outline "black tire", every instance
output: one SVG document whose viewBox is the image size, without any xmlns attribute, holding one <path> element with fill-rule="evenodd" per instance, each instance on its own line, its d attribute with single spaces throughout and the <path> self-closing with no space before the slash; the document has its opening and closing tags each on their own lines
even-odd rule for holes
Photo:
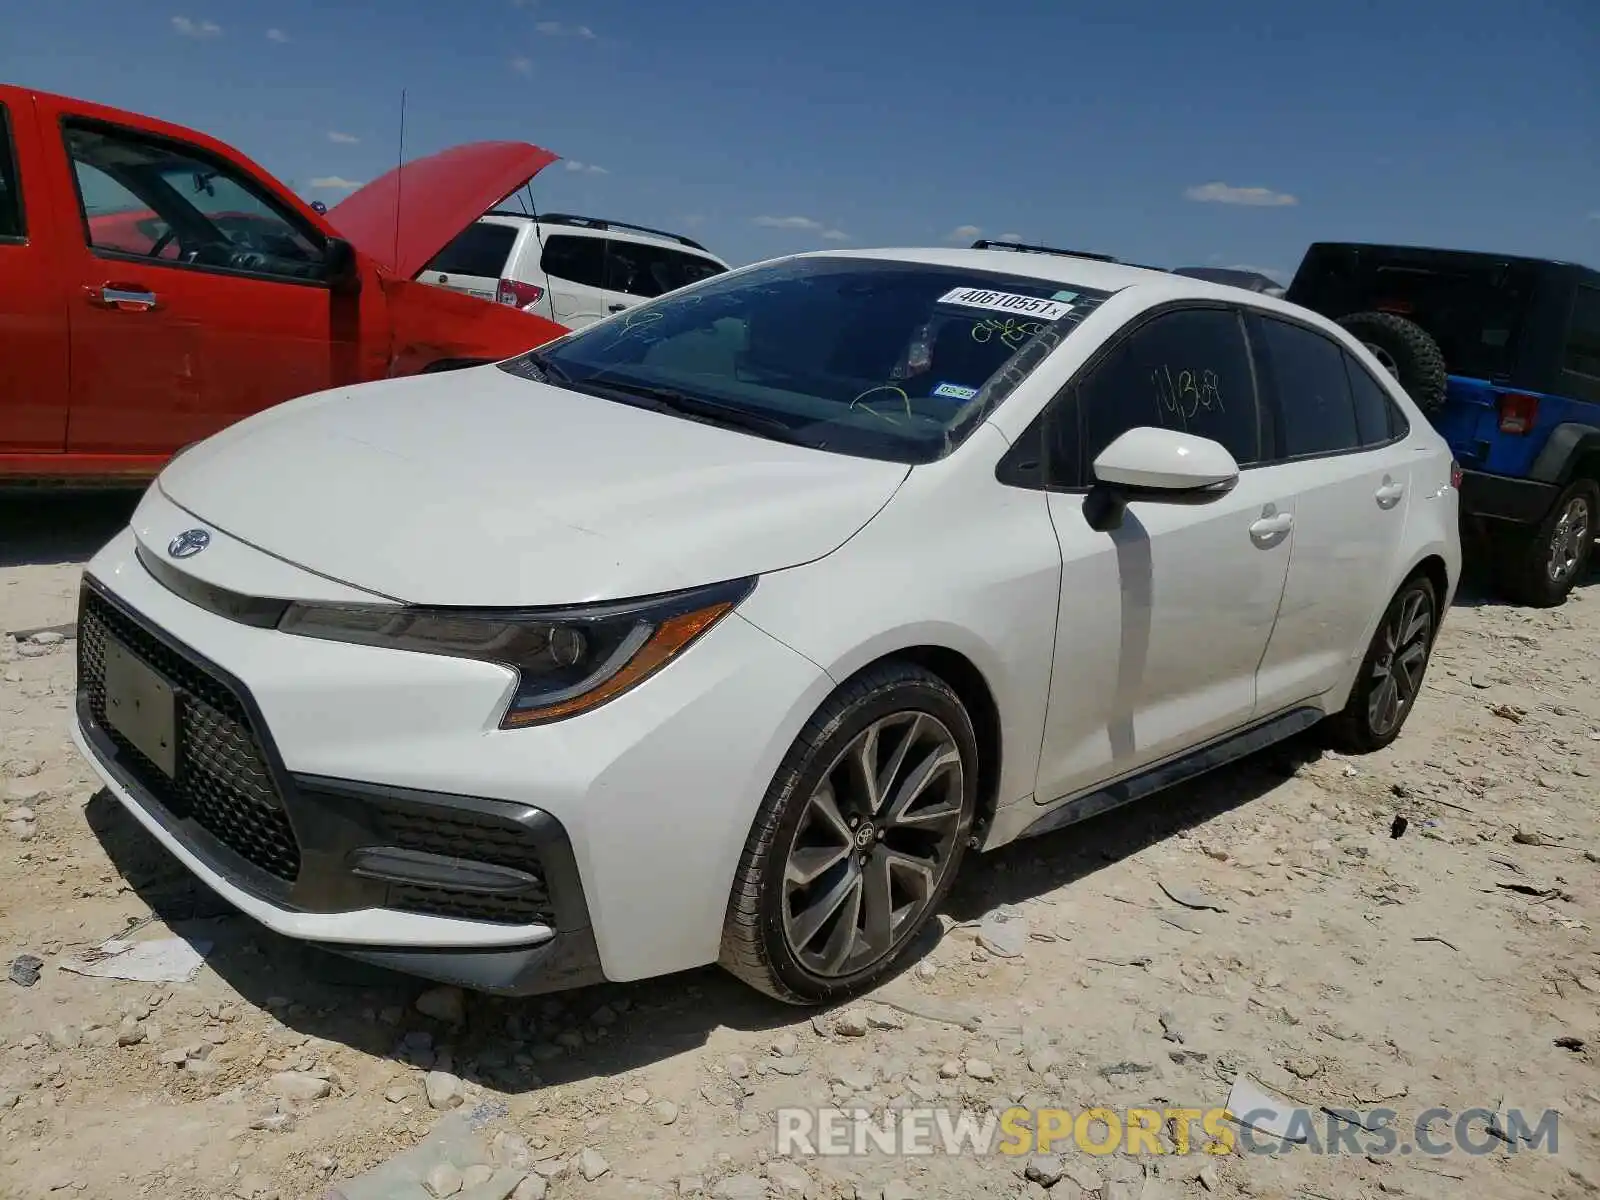
<svg viewBox="0 0 1600 1200">
<path fill-rule="evenodd" d="M 1337 323 L 1363 342 L 1396 377 L 1405 391 L 1424 413 L 1432 414 L 1443 408 L 1446 399 L 1447 373 L 1444 358 L 1439 346 L 1429 334 L 1413 322 L 1393 314 L 1381 312 L 1362 312 L 1341 317 Z"/>
<path fill-rule="evenodd" d="M 979 751 L 970 716 L 945 680 L 913 664 L 893 661 L 872 666 L 839 687 L 804 727 L 778 769 L 751 827 L 732 887 L 719 956 L 720 965 L 753 988 L 783 1002 L 799 1005 L 827 1004 L 868 990 L 903 965 L 907 951 L 947 896 L 964 855 L 976 811 Z M 835 811 L 845 813 L 848 804 L 840 772 L 851 770 L 843 756 L 872 731 L 903 721 L 907 728 L 906 774 L 892 774 L 891 782 L 914 772 L 921 746 L 929 747 L 925 762 L 934 761 L 936 747 L 959 754 L 959 780 L 947 766 L 929 777 L 938 781 L 937 810 L 911 805 L 913 811 L 932 814 L 949 827 L 948 846 L 930 885 L 886 941 L 887 952 L 866 945 L 863 953 L 879 955 L 852 968 L 847 959 L 837 971 L 822 973 L 806 963 L 791 944 L 791 931 L 822 904 L 791 915 L 789 887 L 799 893 L 813 884 L 792 884 L 786 876 L 792 852 L 798 850 L 816 864 L 834 851 L 799 845 L 830 826 L 815 815 L 814 797 L 826 779 L 839 795 Z M 828 866 L 815 882 L 817 890 L 843 888 L 847 873 L 863 880 L 879 865 L 879 844 L 891 857 L 900 857 L 884 833 L 927 834 L 928 830 L 895 828 L 886 817 L 874 843 L 871 818 L 842 832 L 843 858 Z M 801 950 L 846 928 L 843 917 L 824 923 Z M 839 911 L 851 913 L 852 927 L 865 919 L 847 902 Z M 893 760 L 896 743 L 892 739 L 879 748 Z M 856 901 L 865 910 L 865 881 Z M 853 944 L 863 940 L 852 932 L 843 939 Z M 930 740 L 911 743 L 923 729 Z M 895 878 L 886 864 L 881 879 Z M 861 853 L 863 827 L 869 840 Z M 886 794 L 884 813 L 894 806 Z"/>
<path fill-rule="evenodd" d="M 1533 607 L 1558 607 L 1565 602 L 1573 587 L 1584 578 L 1593 560 L 1595 535 L 1600 531 L 1600 485 L 1593 479 L 1574 480 L 1558 497 L 1547 516 L 1528 537 L 1501 534 L 1493 556 L 1498 589 L 1509 601 Z M 1559 571 L 1557 567 L 1558 551 L 1563 555 Z"/>
<path fill-rule="evenodd" d="M 1392 743 L 1402 730 L 1420 691 L 1439 622 L 1438 599 L 1430 581 L 1421 574 L 1409 578 L 1391 600 L 1368 648 L 1345 708 L 1326 722 L 1328 741 L 1336 748 L 1350 754 L 1368 754 Z M 1390 715 L 1376 698 L 1386 679 L 1395 682 L 1399 708 Z M 1396 670 L 1415 641 L 1423 652 L 1412 670 Z M 1427 628 L 1414 638 L 1409 632 L 1416 615 L 1425 615 Z"/>
</svg>

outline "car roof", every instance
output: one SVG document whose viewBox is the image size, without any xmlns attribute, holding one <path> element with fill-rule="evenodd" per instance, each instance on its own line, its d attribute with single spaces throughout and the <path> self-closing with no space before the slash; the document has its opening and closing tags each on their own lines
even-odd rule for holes
<svg viewBox="0 0 1600 1200">
<path fill-rule="evenodd" d="M 1137 288 L 1150 291 L 1150 301 L 1190 298 L 1220 300 L 1298 313 L 1304 311 L 1267 295 L 1162 270 L 1063 254 L 1023 253 L 1007 250 L 955 248 L 900 247 L 817 251 L 794 256 L 812 258 L 855 258 L 900 261 L 979 271 L 1006 273 L 1111 293 Z"/>
</svg>

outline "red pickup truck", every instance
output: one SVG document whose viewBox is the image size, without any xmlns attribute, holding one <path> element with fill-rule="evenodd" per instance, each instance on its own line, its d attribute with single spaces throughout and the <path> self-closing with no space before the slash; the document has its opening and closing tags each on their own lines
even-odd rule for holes
<svg viewBox="0 0 1600 1200">
<path fill-rule="evenodd" d="M 557 158 L 527 143 L 495 142 L 459 146 L 393 170 L 322 214 L 237 150 L 202 134 L 144 116 L 13 86 L 0 85 L 0 482 L 135 480 L 152 476 L 175 451 L 265 407 L 327 387 L 507 358 L 567 331 L 529 312 L 415 282 L 413 276 L 466 226 Z"/>
</svg>

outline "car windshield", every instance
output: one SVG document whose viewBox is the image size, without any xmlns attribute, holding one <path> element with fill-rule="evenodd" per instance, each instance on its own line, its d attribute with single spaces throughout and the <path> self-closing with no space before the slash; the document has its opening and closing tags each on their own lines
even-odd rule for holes
<svg viewBox="0 0 1600 1200">
<path fill-rule="evenodd" d="M 909 463 L 930 462 L 950 452 L 1109 293 L 1008 273 L 857 257 L 797 258 L 721 276 L 678 291 L 500 366 L 514 374 L 833 452 Z"/>
</svg>

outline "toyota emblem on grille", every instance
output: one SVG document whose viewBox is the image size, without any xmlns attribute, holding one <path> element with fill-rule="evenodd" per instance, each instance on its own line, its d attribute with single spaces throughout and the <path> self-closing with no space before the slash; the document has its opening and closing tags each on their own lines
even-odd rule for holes
<svg viewBox="0 0 1600 1200">
<path fill-rule="evenodd" d="M 209 545 L 211 536 L 207 530 L 199 528 L 193 528 L 181 532 L 170 541 L 167 549 L 170 556 L 177 559 L 187 558 L 199 553 Z"/>
</svg>

